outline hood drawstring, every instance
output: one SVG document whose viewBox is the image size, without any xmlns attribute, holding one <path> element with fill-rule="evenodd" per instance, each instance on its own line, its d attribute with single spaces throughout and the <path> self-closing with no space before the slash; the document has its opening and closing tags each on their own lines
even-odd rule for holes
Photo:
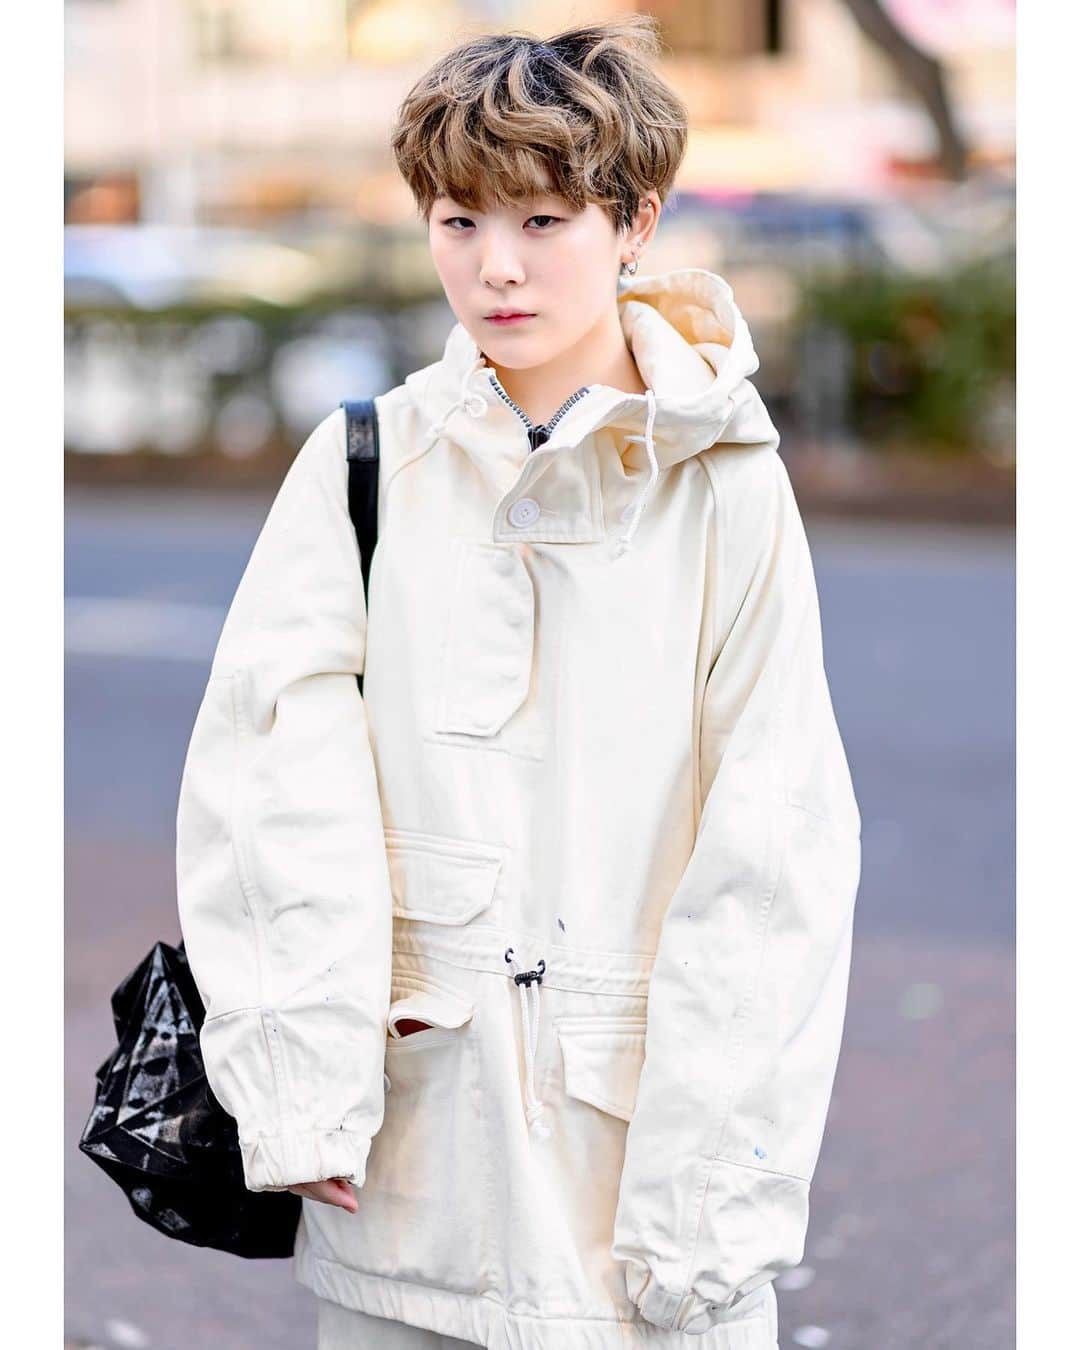
<svg viewBox="0 0 1080 1350">
<path fill-rule="evenodd" d="M 457 399 L 446 408 L 439 419 L 428 426 L 427 433 L 429 440 L 427 449 L 446 433 L 446 425 L 451 416 L 460 408 L 465 408 L 471 416 L 480 417 L 486 413 L 488 405 L 485 399 L 479 394 L 469 395 L 466 389 L 477 367 L 474 366 L 466 370 L 461 382 Z"/>
<path fill-rule="evenodd" d="M 514 978 L 521 996 L 521 1012 L 526 1071 L 525 1081 L 526 1099 L 526 1117 L 531 1131 L 540 1137 L 550 1137 L 551 1130 L 541 1117 L 546 1108 L 536 1095 L 534 1080 L 535 1057 L 539 1030 L 539 989 L 546 964 L 542 957 L 538 962 L 538 969 L 523 971 L 514 956 L 512 947 L 507 947 L 503 957 L 515 970 Z M 529 997 L 535 980 L 535 1000 L 532 1016 L 529 1007 Z"/>
<path fill-rule="evenodd" d="M 618 538 L 613 548 L 613 557 L 618 558 L 630 549 L 633 537 L 642 516 L 645 501 L 658 476 L 659 469 L 653 436 L 653 431 L 656 413 L 656 400 L 654 391 L 650 388 L 646 392 L 647 414 L 644 436 L 631 435 L 626 438 L 628 441 L 645 444 L 650 466 L 649 475 L 636 499 L 629 526 L 624 534 Z"/>
</svg>

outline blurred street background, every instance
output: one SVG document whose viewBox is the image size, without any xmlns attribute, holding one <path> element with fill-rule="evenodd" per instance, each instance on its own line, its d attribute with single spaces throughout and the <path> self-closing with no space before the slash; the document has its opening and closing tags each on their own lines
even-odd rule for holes
<svg viewBox="0 0 1080 1350">
<path fill-rule="evenodd" d="M 284 1262 L 246 1262 L 169 1241 L 136 1220 L 119 1190 L 76 1149 L 93 1095 L 93 1071 L 113 1046 L 109 994 L 155 940 L 178 941 L 173 860 L 176 797 L 185 749 L 225 610 L 283 472 L 308 433 L 342 398 L 379 394 L 439 355 L 453 320 L 431 266 L 425 232 L 388 153 L 389 125 L 406 88 L 444 50 L 473 31 L 524 30 L 538 35 L 639 7 L 662 20 L 665 74 L 691 109 L 690 150 L 643 270 L 706 266 L 731 282 L 762 361 L 755 380 L 777 424 L 815 554 L 829 679 L 864 821 L 864 861 L 845 1037 L 801 1266 L 778 1281 L 782 1350 L 1004 1350 L 1014 1344 L 1014 217 L 1014 9 L 1012 0 L 684 0 L 639 5 L 376 0 L 68 0 L 65 6 L 66 944 L 66 1318 L 68 1346 L 309 1350 L 315 1314 Z"/>
</svg>

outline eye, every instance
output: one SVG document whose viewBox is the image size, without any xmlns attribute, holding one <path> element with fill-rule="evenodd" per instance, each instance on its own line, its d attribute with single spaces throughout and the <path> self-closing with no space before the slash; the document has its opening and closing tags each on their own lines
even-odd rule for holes
<svg viewBox="0 0 1080 1350">
<path fill-rule="evenodd" d="M 463 227 L 471 226 L 472 222 L 464 217 L 457 216 L 444 219 L 442 224 L 451 228 L 451 232 L 463 232 L 455 226 L 455 222 L 461 222 Z M 554 223 L 558 223 L 560 219 L 549 214 L 540 213 L 530 217 L 529 221 L 548 221 Z M 541 227 L 541 232 L 545 232 L 550 226 Z"/>
</svg>

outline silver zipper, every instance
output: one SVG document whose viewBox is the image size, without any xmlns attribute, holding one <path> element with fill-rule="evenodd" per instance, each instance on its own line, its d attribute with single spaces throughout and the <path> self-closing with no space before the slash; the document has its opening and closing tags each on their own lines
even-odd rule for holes
<svg viewBox="0 0 1080 1350">
<path fill-rule="evenodd" d="M 552 430 L 560 419 L 572 406 L 589 391 L 590 385 L 583 386 L 573 393 L 550 418 L 546 424 L 535 425 L 521 407 L 512 399 L 499 382 L 496 373 L 493 369 L 490 373 L 490 380 L 495 391 L 517 414 L 525 424 L 529 442 L 530 450 L 534 450 L 550 437 Z"/>
</svg>

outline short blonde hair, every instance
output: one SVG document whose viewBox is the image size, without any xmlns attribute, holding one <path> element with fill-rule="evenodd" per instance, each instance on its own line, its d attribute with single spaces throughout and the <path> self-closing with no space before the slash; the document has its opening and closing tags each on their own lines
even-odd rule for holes
<svg viewBox="0 0 1080 1350">
<path fill-rule="evenodd" d="M 556 193 L 580 211 L 590 200 L 604 208 L 617 231 L 630 225 L 641 198 L 653 189 L 664 202 L 686 149 L 688 117 L 685 105 L 652 68 L 661 50 L 657 21 L 650 15 L 634 15 L 567 30 L 545 41 L 519 32 L 482 35 L 463 42 L 437 61 L 410 89 L 399 109 L 391 140 L 395 160 L 426 222 L 435 198 L 445 194 L 473 211 L 492 201 L 507 205 L 553 190 L 545 184 L 545 170 Z"/>
</svg>

